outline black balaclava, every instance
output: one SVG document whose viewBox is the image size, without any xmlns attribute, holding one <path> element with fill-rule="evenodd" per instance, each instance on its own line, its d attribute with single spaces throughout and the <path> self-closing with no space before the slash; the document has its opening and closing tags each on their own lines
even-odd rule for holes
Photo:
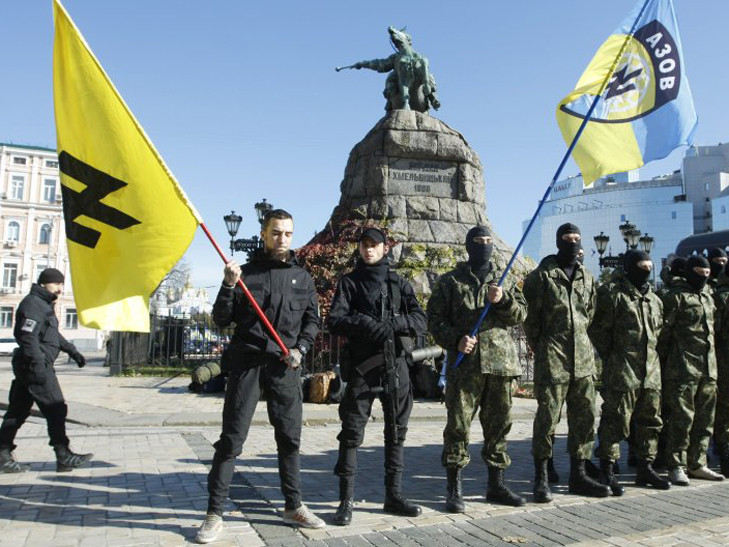
<svg viewBox="0 0 729 547">
<path fill-rule="evenodd" d="M 709 267 L 711 268 L 711 272 L 710 277 L 714 279 L 718 278 L 724 267 L 722 264 L 715 263 L 713 260 L 715 258 L 727 258 L 727 254 L 722 248 L 716 247 L 709 251 L 708 255 Z"/>
<path fill-rule="evenodd" d="M 700 292 L 705 286 L 709 278 L 695 272 L 693 269 L 695 267 L 710 268 L 708 260 L 704 257 L 700 255 L 694 255 L 688 258 L 685 270 L 686 278 L 690 286 Z"/>
<path fill-rule="evenodd" d="M 649 289 L 649 285 L 648 280 L 652 270 L 646 270 L 638 266 L 638 263 L 645 260 L 651 260 L 650 255 L 644 251 L 634 250 L 630 250 L 625 255 L 623 259 L 626 276 L 633 285 L 644 295 Z"/>
<path fill-rule="evenodd" d="M 558 264 L 563 270 L 569 279 L 572 279 L 578 262 L 577 258 L 581 247 L 581 242 L 571 242 L 563 240 L 562 236 L 566 234 L 580 234 L 580 230 L 576 225 L 569 223 L 565 223 L 558 228 L 556 236 L 556 241 L 558 252 L 556 256 Z"/>
<path fill-rule="evenodd" d="M 681 277 L 685 278 L 685 274 L 687 259 L 683 257 L 676 257 L 671 263 L 669 270 L 672 275 Z"/>
<path fill-rule="evenodd" d="M 491 269 L 491 258 L 493 251 L 493 243 L 489 244 L 480 244 L 473 241 L 474 237 L 492 237 L 491 233 L 487 227 L 483 226 L 476 226 L 467 233 L 465 245 L 469 257 L 468 262 L 474 274 L 482 281 Z"/>
</svg>

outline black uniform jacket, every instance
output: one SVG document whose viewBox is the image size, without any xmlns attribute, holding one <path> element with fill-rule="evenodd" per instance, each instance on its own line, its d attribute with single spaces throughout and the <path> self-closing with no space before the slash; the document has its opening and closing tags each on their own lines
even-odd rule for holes
<svg viewBox="0 0 729 547">
<path fill-rule="evenodd" d="M 17 310 L 14 331 L 14 335 L 19 347 L 15 352 L 13 358 L 13 370 L 18 378 L 27 383 L 43 383 L 45 377 L 46 369 L 52 369 L 53 364 L 61 350 L 70 354 L 78 354 L 76 348 L 61 335 L 58 329 L 58 322 L 53 305 L 58 297 L 39 285 L 33 284 L 30 292 L 21 302 Z"/>
<path fill-rule="evenodd" d="M 300 344 L 308 350 L 312 347 L 320 327 L 317 295 L 313 279 L 298 263 L 292 251 L 287 262 L 269 259 L 262 250 L 257 250 L 250 262 L 241 267 L 241 278 L 252 294 L 258 304 L 288 349 Z M 235 322 L 235 330 L 223 365 L 227 368 L 237 363 L 239 358 L 244 355 L 267 354 L 280 357 L 283 353 L 258 316 L 240 287 L 230 289 L 222 285 L 213 307 L 213 321 L 222 328 Z"/>
<path fill-rule="evenodd" d="M 384 350 L 382 345 L 377 345 L 369 338 L 367 330 L 363 328 L 363 317 L 367 315 L 376 320 L 382 320 L 382 290 L 378 288 L 367 291 L 364 284 L 359 279 L 358 271 L 356 270 L 340 278 L 327 320 L 331 333 L 348 337 L 351 357 L 356 364 Z M 397 336 L 415 337 L 423 335 L 427 328 L 427 318 L 419 303 L 409 282 L 400 276 L 396 275 L 400 293 L 400 303 L 399 310 L 393 310 L 395 316 L 393 320 L 395 327 L 394 331 Z M 386 310 L 391 306 L 386 303 Z"/>
</svg>

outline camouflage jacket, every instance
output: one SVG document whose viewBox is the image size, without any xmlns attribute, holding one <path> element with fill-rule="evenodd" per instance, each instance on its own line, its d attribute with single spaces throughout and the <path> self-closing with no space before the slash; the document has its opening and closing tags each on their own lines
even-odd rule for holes
<svg viewBox="0 0 729 547">
<path fill-rule="evenodd" d="M 658 351 L 664 368 L 663 379 L 689 381 L 707 376 L 713 379 L 717 379 L 717 370 L 715 350 L 714 325 L 715 307 L 711 289 L 707 286 L 699 292 L 694 289 L 684 280 L 678 280 L 673 288 L 663 299 L 664 311 L 664 323 L 659 339 Z"/>
<path fill-rule="evenodd" d="M 716 352 L 717 364 L 722 373 L 729 372 L 729 277 L 726 273 L 722 273 L 717 280 L 717 285 L 713 295 L 714 302 L 716 307 L 715 320 Z"/>
<path fill-rule="evenodd" d="M 622 274 L 615 283 L 600 286 L 597 291 L 597 303 L 593 321 L 588 330 L 590 337 L 604 364 L 602 374 L 603 386 L 617 391 L 629 391 L 642 388 L 661 390 L 661 370 L 657 350 L 657 343 L 663 320 L 663 306 L 659 297 L 650 290 L 644 295 Z"/>
<path fill-rule="evenodd" d="M 482 283 L 471 271 L 470 266 L 466 262 L 460 264 L 453 270 L 443 275 L 436 284 L 427 306 L 429 330 L 438 344 L 448 351 L 449 365 L 454 362 L 458 353 L 457 347 L 459 340 L 473 329 L 487 301 L 488 284 L 496 283 L 502 274 L 502 270 L 492 262 L 493 267 Z M 502 376 L 517 376 L 522 374 L 515 342 L 506 328 L 522 323 L 526 315 L 526 304 L 521 291 L 514 281 L 513 276 L 507 276 L 503 286 L 504 291 L 502 299 L 497 305 L 492 305 L 479 330 L 477 346 L 465 360 L 479 360 L 481 372 Z"/>
<path fill-rule="evenodd" d="M 660 278 L 663 283 L 662 287 L 657 290 L 656 293 L 657 296 L 662 299 L 674 288 L 676 282 L 681 279 L 685 278 L 671 274 L 669 267 L 664 267 L 660 273 Z"/>
<path fill-rule="evenodd" d="M 528 313 L 524 326 L 528 342 L 534 353 L 534 382 L 548 384 L 565 383 L 574 378 L 587 377 L 596 373 L 594 351 L 587 332 L 594 313 L 596 297 L 596 288 L 594 278 L 584 267 L 577 265 L 572 284 L 559 266 L 554 254 L 544 258 L 538 267 L 526 277 L 523 290 L 528 306 Z"/>
</svg>

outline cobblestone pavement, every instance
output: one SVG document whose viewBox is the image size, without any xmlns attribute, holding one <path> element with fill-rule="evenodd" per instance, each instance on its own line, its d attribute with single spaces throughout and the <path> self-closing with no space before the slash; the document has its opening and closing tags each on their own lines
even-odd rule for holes
<svg viewBox="0 0 729 547">
<path fill-rule="evenodd" d="M 221 539 L 212 545 L 346 547 L 382 546 L 425 547 L 532 545 L 643 546 L 729 544 L 729 484 L 693 481 L 691 487 L 661 492 L 631 486 L 633 469 L 625 468 L 622 479 L 629 489 L 624 497 L 592 500 L 566 494 L 568 462 L 565 450 L 564 423 L 558 431 L 557 466 L 562 480 L 555 488 L 555 502 L 544 506 L 531 503 L 517 510 L 485 503 L 486 468 L 479 457 L 479 443 L 472 446 L 472 463 L 466 468 L 464 487 L 469 509 L 463 516 L 443 513 L 445 481 L 440 462 L 442 423 L 412 423 L 406 446 L 407 467 L 404 494 L 424 506 L 423 516 L 407 520 L 382 513 L 383 490 L 382 422 L 369 423 L 366 440 L 360 452 L 354 521 L 351 527 L 328 526 L 323 531 L 299 530 L 282 524 L 278 515 L 283 505 L 279 486 L 272 429 L 262 426 L 253 427 L 239 461 Z M 74 451 L 96 453 L 92 467 L 56 475 L 43 421 L 33 417 L 18 437 L 17 459 L 32 464 L 30 473 L 0 476 L 0 545 L 16 547 L 84 547 L 140 545 L 175 546 L 192 542 L 206 507 L 206 471 L 219 429 L 186 427 L 108 428 L 69 427 Z M 305 427 L 302 446 L 302 474 L 304 501 L 318 514 L 330 522 L 337 504 L 337 479 L 331 472 L 336 456 L 336 425 Z M 510 452 L 515 463 L 507 473 L 509 485 L 530 500 L 532 469 L 530 450 L 531 421 L 516 421 L 510 437 Z M 472 428 L 473 439 L 480 437 L 479 427 Z"/>
</svg>

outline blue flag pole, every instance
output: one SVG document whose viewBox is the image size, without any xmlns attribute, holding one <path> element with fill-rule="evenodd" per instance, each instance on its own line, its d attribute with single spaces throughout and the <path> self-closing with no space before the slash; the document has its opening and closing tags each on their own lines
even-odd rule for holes
<svg viewBox="0 0 729 547">
<path fill-rule="evenodd" d="M 645 0 L 643 5 L 611 67 L 572 141 L 560 163 L 556 172 L 539 203 L 537 208 L 519 242 L 496 286 L 501 288 L 527 237 L 542 209 L 572 152 L 581 136 L 610 80 L 632 37 L 643 14 L 649 3 L 656 0 Z M 492 302 L 488 301 L 480 315 L 478 320 L 470 333 L 470 337 L 475 337 L 491 307 Z M 456 368 L 459 366 L 465 356 L 460 350 L 452 368 Z"/>
</svg>

